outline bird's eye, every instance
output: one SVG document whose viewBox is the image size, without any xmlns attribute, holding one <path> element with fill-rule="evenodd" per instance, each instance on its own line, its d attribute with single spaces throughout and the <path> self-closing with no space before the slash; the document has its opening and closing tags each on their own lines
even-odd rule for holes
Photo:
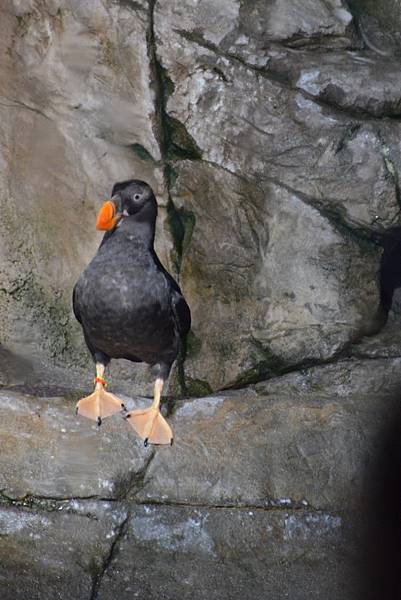
<svg viewBox="0 0 401 600">
<path fill-rule="evenodd" d="M 135 194 L 134 197 L 135 200 L 139 200 L 140 199 L 140 195 L 139 194 Z"/>
</svg>

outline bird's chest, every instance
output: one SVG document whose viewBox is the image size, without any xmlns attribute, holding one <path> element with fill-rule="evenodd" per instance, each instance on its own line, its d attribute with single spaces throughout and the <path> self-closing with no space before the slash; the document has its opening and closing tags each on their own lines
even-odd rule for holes
<svg viewBox="0 0 401 600">
<path fill-rule="evenodd" d="M 161 319 L 165 316 L 169 309 L 167 290 L 164 279 L 153 265 L 145 264 L 122 264 L 103 263 L 101 270 L 96 265 L 83 274 L 82 281 L 80 282 L 81 300 L 84 305 L 84 314 L 88 325 L 92 325 L 102 323 L 103 327 L 107 326 L 118 329 L 122 327 L 126 329 L 139 326 L 144 330 L 149 330 Z"/>
</svg>

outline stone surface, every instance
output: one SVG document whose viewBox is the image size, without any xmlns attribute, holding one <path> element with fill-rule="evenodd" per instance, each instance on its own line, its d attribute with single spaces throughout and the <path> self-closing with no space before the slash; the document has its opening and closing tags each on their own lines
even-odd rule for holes
<svg viewBox="0 0 401 600">
<path fill-rule="evenodd" d="M 284 375 L 245 389 L 177 402 L 174 416 L 169 418 L 175 433 L 174 448 L 145 449 L 121 420 L 109 419 L 95 432 L 89 422 L 72 417 L 69 399 L 29 397 L 21 392 L 1 390 L 1 422 L 0 577 L 6 600 L 25 598 L 30 585 L 34 597 L 67 599 L 73 597 L 101 599 L 143 597 L 186 598 L 223 600 L 280 594 L 284 597 L 345 599 L 392 597 L 398 585 L 399 529 L 401 522 L 399 507 L 401 413 L 400 409 L 401 359 L 349 359 Z"/>
<path fill-rule="evenodd" d="M 401 5 L 399 0 L 351 0 L 350 5 L 356 17 L 359 32 L 364 42 L 369 49 L 378 54 L 387 56 L 394 55 L 399 55 L 401 50 L 401 34 L 400 30 L 401 20 Z"/>
<path fill-rule="evenodd" d="M 348 95 L 354 98 L 355 112 L 364 106 L 360 83 L 367 78 L 378 81 L 371 92 L 366 84 L 365 106 L 371 104 L 375 114 L 385 114 L 387 103 L 396 111 L 399 97 L 397 85 L 392 89 L 393 99 L 388 97 L 386 76 L 379 58 L 360 55 L 325 54 L 272 48 L 267 56 L 273 65 L 257 68 L 238 59 L 236 55 L 219 47 L 212 47 L 200 34 L 194 35 L 191 26 L 183 30 L 177 16 L 164 13 L 161 7 L 155 18 L 159 57 L 174 85 L 174 90 L 168 99 L 166 109 L 169 116 L 185 124 L 187 131 L 196 143 L 202 158 L 261 185 L 272 179 L 305 195 L 329 215 L 331 210 L 351 226 L 366 229 L 374 227 L 378 219 L 385 227 L 391 225 L 399 212 L 394 184 L 383 161 L 384 145 L 376 123 L 362 121 L 336 109 L 339 103 L 334 100 L 326 107 L 313 101 L 313 95 L 319 98 L 325 74 L 336 83 L 346 109 Z M 397 68 L 393 62 L 386 66 L 386 72 Z M 179 27 L 178 31 L 167 38 L 166 32 Z M 336 60 L 341 62 L 341 69 L 335 69 Z"/>
<path fill-rule="evenodd" d="M 180 30 L 195 32 L 205 37 L 209 42 L 225 49 L 232 46 L 238 46 L 245 52 L 263 53 L 263 46 L 273 42 L 280 42 L 289 45 L 306 45 L 319 43 L 324 46 L 351 46 L 353 39 L 352 16 L 343 0 L 330 0 L 326 2 L 319 0 L 281 0 L 281 2 L 256 0 L 240 2 L 236 0 L 221 2 L 204 1 L 200 10 L 196 0 L 186 0 L 180 3 L 160 2 L 156 7 L 156 14 L 166 22 L 174 22 Z M 171 44 L 170 38 L 162 38 L 162 43 Z"/>
<path fill-rule="evenodd" d="M 0 507 L 0 534 L 1 538 L 0 551 L 0 580 L 2 600 L 11 600 L 19 598 L 35 598 L 43 600 L 75 598 L 80 599 L 90 598 L 96 574 L 108 553 L 110 545 L 116 537 L 121 523 L 125 515 L 107 505 L 87 506 L 85 515 L 77 502 L 52 511 L 41 511 Z"/>
<path fill-rule="evenodd" d="M 165 124 L 185 123 L 185 132 L 170 135 L 172 158 L 178 159 L 177 146 L 191 160 L 172 160 L 173 182 L 170 192 L 184 229 L 181 251 L 180 280 L 194 312 L 194 324 L 185 366 L 187 390 L 193 393 L 217 389 L 279 372 L 286 367 L 332 357 L 363 335 L 377 330 L 379 250 L 372 240 L 399 220 L 399 124 L 376 121 L 372 117 L 397 116 L 400 108 L 397 63 L 357 50 L 349 53 L 265 45 L 265 64 L 258 64 L 241 52 L 246 43 L 232 46 L 232 32 L 200 27 L 199 16 L 166 3 L 156 4 L 155 23 L 157 55 L 166 77 L 171 80 L 165 104 Z"/>
<path fill-rule="evenodd" d="M 323 513 L 294 512 L 226 509 L 160 507 L 146 506 L 134 510 L 127 532 L 120 545 L 121 554 L 111 563 L 99 595 L 99 600 L 107 600 L 117 597 L 125 600 L 134 597 L 160 597 L 170 600 L 177 598 L 203 600 L 207 599 L 226 600 L 233 598 L 249 599 L 273 596 L 298 600 L 311 597 L 337 598 L 340 585 L 344 597 L 355 597 L 359 587 L 349 560 L 356 550 L 350 545 L 345 553 L 339 547 L 347 538 L 345 525 L 341 517 Z M 330 574 L 336 569 L 340 574 L 335 588 Z M 152 563 L 152 576 L 149 577 L 149 563 Z M 310 564 L 305 568 L 305 553 Z"/>
<path fill-rule="evenodd" d="M 187 350 L 185 369 L 187 388 L 192 391 L 198 392 L 250 381 L 279 372 L 288 366 L 307 361 L 328 359 L 343 349 L 350 341 L 368 332 L 374 323 L 378 301 L 377 290 L 378 253 L 374 247 L 362 246 L 354 238 L 345 236 L 312 205 L 281 186 L 269 183 L 261 189 L 210 165 L 195 165 L 188 161 L 178 164 L 179 175 L 172 192 L 189 225 L 184 244 L 181 272 L 182 287 L 192 309 L 193 324 Z M 217 203 L 215 189 L 221 189 Z"/>
<path fill-rule="evenodd" d="M 191 504 L 240 505 L 263 507 L 282 505 L 311 506 L 317 509 L 341 511 L 341 506 L 356 510 L 376 485 L 372 478 L 367 488 L 366 479 L 374 468 L 383 430 L 400 414 L 401 358 L 389 360 L 341 361 L 325 367 L 318 367 L 280 377 L 257 385 L 255 389 L 197 399 L 179 405 L 172 420 L 176 443 L 170 453 L 158 453 L 148 470 L 140 496 L 143 500 L 170 503 L 183 502 Z"/>
<path fill-rule="evenodd" d="M 389 312 L 387 321 L 377 335 L 370 337 L 363 338 L 360 343 L 354 346 L 352 353 L 358 357 L 381 358 L 391 358 L 401 356 L 401 290 L 399 287 L 394 294 L 392 306 Z"/>
<path fill-rule="evenodd" d="M 300 364 L 329 359 L 377 327 L 379 251 L 372 238 L 399 221 L 398 171 L 401 161 L 399 122 L 382 118 L 399 116 L 399 63 L 364 50 L 347 5 L 339 0 L 327 2 L 202 2 L 201 10 L 195 2 L 96 2 L 92 4 L 9 0 L 2 8 L 2 42 L 5 59 L 0 72 L 2 163 L 0 183 L 1 221 L 0 337 L 5 350 L 32 362 L 32 357 L 76 369 L 76 379 L 87 377 L 92 365 L 71 310 L 71 288 L 101 239 L 93 227 L 96 210 L 115 180 L 138 176 L 149 181 L 155 189 L 161 208 L 156 246 L 165 264 L 174 270 L 190 300 L 195 322 L 180 383 L 189 393 L 198 394 L 270 376 Z M 150 393 L 150 378 L 145 368 L 113 364 L 114 379 L 133 383 L 130 392 Z"/>
<path fill-rule="evenodd" d="M 0 460 L 0 491 L 9 498 L 21 498 L 29 496 L 56 498 L 97 496 L 102 498 L 117 497 L 127 486 L 135 484 L 135 475 L 145 466 L 148 457 L 142 443 L 134 437 L 132 430 L 123 420 L 121 414 L 105 420 L 100 431 L 95 422 L 75 416 L 76 394 L 67 399 L 53 397 L 37 398 L 12 391 L 0 394 L 0 442 L 2 449 Z M 128 408 L 135 406 L 124 396 Z M 144 405 L 139 400 L 138 407 Z"/>
<path fill-rule="evenodd" d="M 266 75 L 275 74 L 286 79 L 291 86 L 304 92 L 322 103 L 341 109 L 354 118 L 364 114 L 376 117 L 400 117 L 400 76 L 397 59 L 381 58 L 357 51 L 345 53 L 335 52 L 324 52 L 320 53 L 300 50 L 277 49 L 270 57 Z"/>
</svg>

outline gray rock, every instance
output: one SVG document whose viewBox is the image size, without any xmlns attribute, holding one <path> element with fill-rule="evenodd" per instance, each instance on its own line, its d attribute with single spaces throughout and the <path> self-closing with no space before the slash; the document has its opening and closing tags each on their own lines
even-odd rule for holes
<svg viewBox="0 0 401 600">
<path fill-rule="evenodd" d="M 400 222 L 400 149 L 399 2 L 363 2 L 370 15 L 361 14 L 359 0 L 291 0 L 146 2 L 142 0 L 7 0 L 2 4 L 0 24 L 0 366 L 0 595 L 2 600 L 94 598 L 236 599 L 272 598 L 349 600 L 400 598 L 399 588 L 401 324 L 399 302 L 396 297 L 385 328 L 377 311 L 381 233 Z M 118 414 L 100 427 L 74 415 L 75 401 L 91 388 L 92 367 L 71 308 L 71 287 L 96 250 L 101 235 L 94 230 L 95 213 L 115 181 L 135 176 L 150 181 L 160 204 L 156 247 L 165 264 L 176 273 L 193 312 L 193 327 L 177 378 L 195 398 L 168 403 L 176 443 L 173 448 L 147 449 Z M 148 373 L 126 363 L 113 364 L 111 387 L 131 407 L 148 405 L 150 400 L 132 395 L 151 392 Z M 254 387 L 217 392 L 252 382 Z"/>
<path fill-rule="evenodd" d="M 116 538 L 125 515 L 124 511 L 112 510 L 111 505 L 85 506 L 86 515 L 77 503 L 69 506 L 60 506 L 54 510 L 41 511 L 0 507 L 0 534 L 2 542 L 0 546 L 0 579 L 2 600 L 17 600 L 28 597 L 42 600 L 76 598 L 90 598 L 97 572 L 101 569 L 108 555 L 110 546 Z"/>
<path fill-rule="evenodd" d="M 370 231 L 379 224 L 383 227 L 395 224 L 399 211 L 396 186 L 386 161 L 386 141 L 374 123 L 359 121 L 355 115 L 351 116 L 313 101 L 312 95 L 277 79 L 273 71 L 270 77 L 268 69 L 260 71 L 218 51 L 214 52 L 200 41 L 194 41 L 177 32 L 168 43 L 160 43 L 160 59 L 174 85 L 174 90 L 167 103 L 167 114 L 185 125 L 203 159 L 258 184 L 271 181 L 289 187 L 295 193 L 302 194 L 313 203 L 342 222 L 354 228 Z M 158 34 L 162 41 L 174 24 L 160 18 Z M 378 82 L 376 91 L 379 96 L 376 100 L 377 110 L 385 110 L 383 92 Z M 305 71 L 305 85 L 308 77 L 318 77 L 319 70 Z M 394 106 L 399 98 L 394 88 Z M 307 54 L 306 64 L 312 60 Z M 300 61 L 300 73 L 304 64 Z"/>
<path fill-rule="evenodd" d="M 293 2 L 286 0 L 282 2 L 271 2 L 267 4 L 261 1 L 255 3 L 251 2 L 246 3 L 242 14 L 245 27 L 250 33 L 251 29 L 261 36 L 266 40 L 299 43 L 307 43 L 317 38 L 327 38 L 328 43 L 334 38 L 340 38 L 340 42 L 345 44 L 349 41 L 352 16 L 343 0 L 331 0 L 327 2 L 320 1 L 316 2 L 310 0 Z M 251 26 L 252 20 L 256 17 L 255 27 Z"/>
<path fill-rule="evenodd" d="M 400 54 L 401 48 L 401 34 L 400 30 L 401 18 L 401 6 L 399 0 L 352 0 L 350 4 L 356 17 L 359 32 L 367 48 L 381 55 L 385 55 Z"/>
<path fill-rule="evenodd" d="M 371 119 L 399 113 L 398 71 L 394 62 L 361 52 L 295 50 L 275 44 L 265 46 L 266 64 L 258 64 L 243 53 L 231 45 L 235 22 L 229 32 L 229 16 L 235 7 L 231 3 L 219 25 L 207 25 L 212 18 L 208 4 L 202 17 L 192 10 L 157 4 L 155 15 L 156 51 L 166 80 L 165 123 L 169 128 L 170 160 L 185 156 L 191 161 L 173 161 L 174 177 L 170 192 L 185 231 L 181 240 L 180 281 L 194 311 L 194 324 L 185 366 L 187 389 L 194 394 L 254 380 L 304 362 L 330 358 L 364 335 L 377 330 L 379 251 L 372 242 L 376 235 L 399 222 L 399 125 Z M 243 212 L 244 197 L 250 198 Z M 388 89 L 388 77 L 395 82 Z"/>
<path fill-rule="evenodd" d="M 145 502 L 254 506 L 260 507 L 306 505 L 317 509 L 339 511 L 343 508 L 356 510 L 376 486 L 373 475 L 387 429 L 399 416 L 399 391 L 401 387 L 401 358 L 389 360 L 341 361 L 325 367 L 318 367 L 280 377 L 256 386 L 257 393 L 238 391 L 180 403 L 171 422 L 175 436 L 175 444 L 170 453 L 158 453 L 149 468 L 139 497 Z"/>
<path fill-rule="evenodd" d="M 100 236 L 93 228 L 95 212 L 115 180 L 137 175 L 154 186 L 161 208 L 157 241 L 158 251 L 167 266 L 176 268 L 195 315 L 186 368 L 187 389 L 194 394 L 271 375 L 302 362 L 329 358 L 376 326 L 378 252 L 369 242 L 374 232 L 399 222 L 398 168 L 401 164 L 398 124 L 377 123 L 365 115 L 398 114 L 398 73 L 393 62 L 361 52 L 344 52 L 356 48 L 351 14 L 341 1 L 260 3 L 237 2 L 193 4 L 156 3 L 153 20 L 145 2 L 68 3 L 11 2 L 4 13 L 2 41 L 5 59 L 0 71 L 1 155 L 0 202 L 3 216 L 0 235 L 0 337 L 5 349 L 31 362 L 34 358 L 81 370 L 73 380 L 88 381 L 92 366 L 71 311 L 71 289 L 79 274 L 95 252 Z M 150 393 L 150 378 L 145 369 L 113 363 L 114 381 L 132 382 L 130 393 Z M 209 203 L 223 197 L 233 237 L 203 211 L 206 185 Z M 171 201 L 175 204 L 184 238 L 177 235 Z M 231 273 L 232 296 L 222 274 Z M 286 266 L 295 251 L 297 258 L 290 272 Z M 243 194 L 253 199 L 242 212 Z M 224 340 L 218 328 L 220 320 L 225 326 Z M 301 266 L 308 265 L 306 278 L 302 275 Z M 223 238 L 221 249 L 214 241 Z M 288 227 L 293 233 L 288 243 Z"/>
<path fill-rule="evenodd" d="M 100 589 L 99 600 L 108 600 L 116 597 L 125 600 L 134 596 L 165 599 L 228 600 L 234 598 L 249 599 L 274 596 L 299 600 L 309 597 L 337 598 L 340 587 L 343 599 L 355 597 L 358 587 L 349 557 L 354 556 L 355 549 L 349 546 L 346 555 L 340 550 L 341 544 L 347 543 L 347 526 L 339 515 L 301 511 L 265 511 L 255 510 L 161 507 L 145 506 L 134 509 L 126 535 L 120 543 L 120 552 L 112 562 Z"/>
<path fill-rule="evenodd" d="M 160 22 L 174 22 L 178 29 L 201 35 L 209 42 L 225 50 L 232 47 L 245 51 L 263 52 L 263 47 L 273 42 L 280 42 L 291 45 L 306 45 L 319 43 L 325 46 L 351 46 L 353 39 L 352 16 L 342 0 L 316 1 L 309 0 L 297 1 L 282 0 L 278 3 L 271 0 L 264 2 L 260 0 L 240 2 L 236 0 L 224 2 L 203 1 L 201 11 L 194 0 L 186 0 L 179 4 L 168 2 L 159 3 L 156 7 L 156 15 Z M 167 36 L 162 41 L 169 43 Z"/>
<path fill-rule="evenodd" d="M 244 599 L 278 594 L 291 598 L 339 598 L 354 600 L 378 585 L 391 597 L 395 564 L 392 548 L 396 548 L 398 443 L 400 431 L 401 358 L 336 361 L 332 364 L 290 373 L 247 389 L 179 402 L 170 420 L 175 432 L 175 446 L 148 452 L 117 419 L 106 420 L 99 431 L 93 431 L 91 423 L 71 417 L 70 400 L 32 397 L 15 392 L 1 392 L 1 420 L 0 575 L 5 600 L 25 598 L 30 588 L 32 597 L 47 598 L 95 597 L 102 599 L 138 597 Z M 113 485 L 103 486 L 106 476 Z"/>
<path fill-rule="evenodd" d="M 374 246 L 358 243 L 358 239 L 344 235 L 335 222 L 330 222 L 321 211 L 301 197 L 277 184 L 255 185 L 213 166 L 186 161 L 176 165 L 178 177 L 172 190 L 172 197 L 186 224 L 180 275 L 182 287 L 193 312 L 193 327 L 189 338 L 185 366 L 186 386 L 194 394 L 251 381 L 278 373 L 292 365 L 308 361 L 325 360 L 337 354 L 351 341 L 370 331 L 374 325 L 378 301 L 377 276 L 379 255 Z"/>
<path fill-rule="evenodd" d="M 388 315 L 388 319 L 377 335 L 365 337 L 357 344 L 352 348 L 352 354 L 357 357 L 382 358 L 393 358 L 401 356 L 401 289 L 397 288 L 394 294 L 391 308 Z"/>
<path fill-rule="evenodd" d="M 7 498 L 21 498 L 33 496 L 59 499 L 73 497 L 83 498 L 88 497 L 113 498 L 120 497 L 129 488 L 135 486 L 135 479 L 149 458 L 149 453 L 120 415 L 104 420 L 100 429 L 91 421 L 75 415 L 76 394 L 72 394 L 69 399 L 32 397 L 18 392 L 0 392 L 0 435 L 2 451 L 0 458 L 0 489 Z M 123 397 L 128 407 L 135 406 L 130 399 Z M 138 407 L 144 404 L 137 400 Z"/>
<path fill-rule="evenodd" d="M 375 117 L 396 117 L 400 115 L 400 102 L 401 104 L 399 61 L 393 58 L 384 58 L 358 51 L 350 52 L 313 52 L 300 50 L 276 49 L 271 54 L 266 72 L 267 76 L 275 74 L 284 79 L 294 88 L 301 90 L 311 97 L 316 99 L 325 105 L 340 109 L 357 119 L 359 115 L 369 115 Z"/>
</svg>

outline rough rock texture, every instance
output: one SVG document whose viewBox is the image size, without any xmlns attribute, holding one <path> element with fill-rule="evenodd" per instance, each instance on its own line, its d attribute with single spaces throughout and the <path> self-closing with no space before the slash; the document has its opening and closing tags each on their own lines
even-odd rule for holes
<svg viewBox="0 0 401 600">
<path fill-rule="evenodd" d="M 400 503 L 401 358 L 381 359 L 350 359 L 281 376 L 245 389 L 177 402 L 172 420 L 176 442 L 173 448 L 145 449 L 118 415 L 97 431 L 92 425 L 67 415 L 71 399 L 49 396 L 35 399 L 21 392 L 3 390 L 0 394 L 1 429 L 0 482 L 0 579 L 5 600 L 25 598 L 31 588 L 35 598 L 127 599 L 131 597 L 217 599 L 268 597 L 350 599 L 398 597 Z"/>
<path fill-rule="evenodd" d="M 350 0 L 350 6 L 355 16 L 361 38 L 366 45 L 374 52 L 383 56 L 400 55 L 401 47 L 401 5 L 399 0 Z"/>
<path fill-rule="evenodd" d="M 91 368 L 79 328 L 71 313 L 70 295 L 73 283 L 94 252 L 100 236 L 92 228 L 96 210 L 115 180 L 136 175 L 153 184 L 161 207 L 157 244 L 163 260 L 177 275 L 193 309 L 194 325 L 184 368 L 179 370 L 180 387 L 194 394 L 256 380 L 311 361 L 328 360 L 377 327 L 379 253 L 377 234 L 398 223 L 400 206 L 398 170 L 400 164 L 399 127 L 399 61 L 370 51 L 361 39 L 349 8 L 339 0 L 291 2 L 171 2 L 42 2 L 9 0 L 2 8 L 2 43 L 4 60 L 0 71 L 2 163 L 0 186 L 2 207 L 0 312 L 2 344 L 12 352 L 41 361 L 68 365 L 72 368 Z M 124 366 L 114 371 L 119 380 L 130 380 L 135 390 L 149 393 L 145 371 Z"/>
<path fill-rule="evenodd" d="M 0 516 L 0 600 L 72 598 L 99 600 L 138 598 L 242 600 L 261 598 L 372 600 L 400 598 L 401 300 L 392 290 L 401 286 L 401 226 L 400 1 L 330 0 L 92 0 L 4 0 L 0 7 Z M 135 176 L 153 185 L 160 207 L 156 245 L 163 262 L 176 275 L 192 308 L 193 326 L 170 389 L 186 394 L 186 399 L 167 401 L 164 408 L 175 430 L 174 448 L 145 448 L 118 414 L 99 429 L 74 415 L 75 401 L 91 387 L 91 364 L 71 308 L 71 288 L 101 240 L 94 228 L 95 213 L 115 181 Z M 147 405 L 150 379 L 145 369 L 122 362 L 112 366 L 111 390 L 123 394 L 128 407 Z"/>
<path fill-rule="evenodd" d="M 367 332 L 377 307 L 377 254 L 375 249 L 348 236 L 344 237 L 332 223 L 323 217 L 320 211 L 291 191 L 274 183 L 265 185 L 263 190 L 235 175 L 223 174 L 213 165 L 195 166 L 188 161 L 179 164 L 179 174 L 174 190 L 194 221 L 191 238 L 182 260 L 181 271 L 184 292 L 193 310 L 193 323 L 185 366 L 188 386 L 217 388 L 246 382 L 262 376 L 270 375 L 294 364 L 331 358 L 351 340 Z M 221 192 L 217 204 L 215 192 L 220 186 Z"/>
<path fill-rule="evenodd" d="M 360 50 L 348 11 L 331 6 L 332 23 L 342 23 L 340 46 L 338 33 L 317 36 L 308 27 L 295 33 L 285 18 L 276 18 L 284 28 L 276 38 L 266 24 L 274 12 L 262 7 L 232 2 L 227 9 L 227 19 L 210 22 L 189 3 L 156 3 L 154 20 L 157 54 L 165 83 L 164 118 L 171 150 L 185 145 L 188 161 L 173 161 L 171 196 L 183 222 L 180 271 L 181 283 L 194 311 L 194 324 L 185 366 L 187 389 L 198 391 L 236 385 L 282 371 L 294 365 L 332 358 L 353 342 L 376 329 L 378 251 L 373 242 L 377 233 L 398 223 L 400 207 L 398 178 L 399 152 L 399 124 L 383 118 L 399 116 L 398 62 Z M 282 2 L 278 11 L 295 18 L 298 6 Z M 264 25 L 250 33 L 250 22 Z M 178 123 L 185 123 L 185 131 L 174 127 Z M 351 52 L 340 48 L 343 43 Z"/>
<path fill-rule="evenodd" d="M 121 558 L 116 558 L 106 575 L 98 597 L 105 600 L 117 597 L 127 600 L 136 593 L 140 596 L 191 599 L 216 599 L 268 597 L 280 593 L 281 597 L 299 599 L 319 593 L 330 599 L 338 597 L 337 591 L 333 594 L 329 573 L 334 568 L 340 569 L 345 580 L 342 591 L 350 597 L 357 590 L 349 564 L 350 548 L 344 556 L 338 547 L 347 539 L 346 528 L 340 516 L 304 511 L 290 513 L 278 510 L 266 512 L 252 509 L 234 509 L 157 507 L 145 506 L 134 509 L 124 538 L 121 542 Z M 121 583 L 120 571 L 129 572 L 135 564 L 133 577 Z M 149 565 L 154 562 L 155 578 L 149 577 Z M 305 569 L 305 554 L 311 564 Z M 301 588 L 297 588 L 302 577 L 306 579 Z"/>
<path fill-rule="evenodd" d="M 76 500 L 55 507 L 38 510 L 7 507 L 0 508 L 0 534 L 3 541 L 0 545 L 1 571 L 0 577 L 2 599 L 7 600 L 27 597 L 40 599 L 61 598 L 91 598 L 96 572 L 102 569 L 102 561 L 117 536 L 122 523 L 126 517 L 125 513 L 118 510 L 107 503 L 88 503 L 83 506 Z"/>
</svg>

